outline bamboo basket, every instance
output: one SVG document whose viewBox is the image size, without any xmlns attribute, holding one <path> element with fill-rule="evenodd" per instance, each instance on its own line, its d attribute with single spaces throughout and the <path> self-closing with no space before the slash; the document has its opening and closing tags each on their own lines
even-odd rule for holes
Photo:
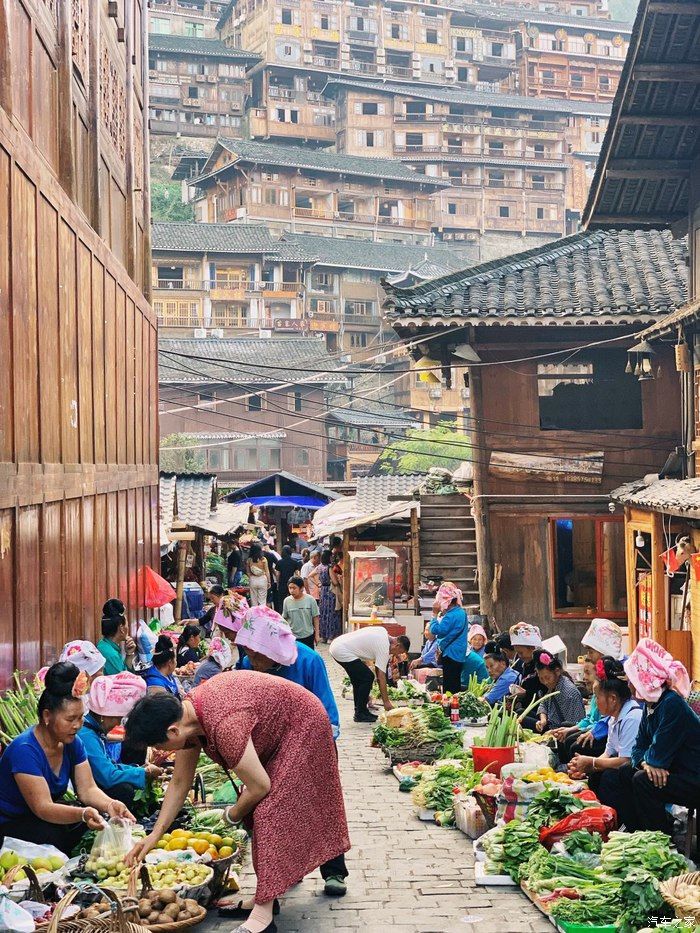
<svg viewBox="0 0 700 933">
<path fill-rule="evenodd" d="M 8 888 L 10 892 L 10 899 L 15 900 L 18 896 L 20 900 L 31 900 L 42 904 L 46 902 L 38 876 L 30 866 L 23 866 L 17 865 L 7 871 L 4 876 L 1 882 L 3 886 Z M 22 879 L 18 882 L 14 881 L 20 870 L 24 871 L 26 875 L 28 884 L 26 888 L 23 884 L 21 889 L 12 890 L 13 884 L 22 884 Z"/>
<path fill-rule="evenodd" d="M 429 763 L 434 762 L 438 757 L 442 748 L 442 743 L 427 743 L 418 746 L 391 748 L 383 747 L 384 754 L 388 757 L 392 767 L 396 765 L 414 761 Z"/>
<path fill-rule="evenodd" d="M 70 889 L 58 903 L 50 922 L 38 928 L 47 933 L 148 933 L 147 928 L 127 919 L 118 896 L 110 889 L 92 885 L 82 885 Z M 82 893 L 89 893 L 101 895 L 111 903 L 111 910 L 93 919 L 62 918 L 63 912 L 72 905 L 77 896 Z"/>
<path fill-rule="evenodd" d="M 666 903 L 673 907 L 677 917 L 680 919 L 693 919 L 696 923 L 700 923 L 700 872 L 693 872 L 684 874 L 671 878 L 660 884 L 660 891 Z M 680 884 L 685 884 L 697 887 L 698 893 L 698 907 L 689 909 L 677 895 L 677 889 Z"/>
<path fill-rule="evenodd" d="M 123 909 L 127 914 L 138 910 L 138 903 L 137 886 L 139 879 L 141 883 L 141 896 L 149 891 L 154 889 L 146 866 L 140 865 L 133 868 L 130 874 L 127 896 L 123 901 Z M 184 930 L 197 925 L 206 918 L 207 912 L 206 907 L 200 906 L 198 915 L 189 919 L 176 921 L 166 924 L 145 925 L 139 917 L 133 918 L 146 929 L 152 933 L 176 933 L 176 931 Z"/>
</svg>

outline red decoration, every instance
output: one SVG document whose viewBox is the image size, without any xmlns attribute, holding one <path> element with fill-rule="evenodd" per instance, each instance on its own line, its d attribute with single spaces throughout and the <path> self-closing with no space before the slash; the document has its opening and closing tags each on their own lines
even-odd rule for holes
<svg viewBox="0 0 700 933">
<path fill-rule="evenodd" d="M 695 581 L 700 583 L 700 552 L 691 555 L 690 560 L 693 571 Z"/>
<path fill-rule="evenodd" d="M 670 548 L 661 555 L 663 561 L 666 569 L 666 572 L 670 574 L 674 573 L 680 565 L 676 552 L 675 546 Z"/>
</svg>

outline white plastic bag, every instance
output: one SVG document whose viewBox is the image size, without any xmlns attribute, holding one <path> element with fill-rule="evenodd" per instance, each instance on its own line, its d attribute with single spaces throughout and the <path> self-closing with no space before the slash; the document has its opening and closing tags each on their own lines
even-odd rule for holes
<svg viewBox="0 0 700 933">
<path fill-rule="evenodd" d="M 153 653 L 157 640 L 157 636 L 148 626 L 143 619 L 140 619 L 137 626 L 136 641 L 138 650 L 139 658 L 144 664 L 150 664 L 152 661 Z"/>
<path fill-rule="evenodd" d="M 97 833 L 86 865 L 87 871 L 95 871 L 99 882 L 122 875 L 126 870 L 124 859 L 126 855 L 133 847 L 132 825 L 119 818 L 113 818 L 107 824 L 105 828 Z"/>
<path fill-rule="evenodd" d="M 0 931 L 7 931 L 7 933 L 34 933 L 36 928 L 34 920 L 32 916 L 28 911 L 11 901 L 9 897 L 9 893 L 7 888 L 0 886 Z"/>
</svg>

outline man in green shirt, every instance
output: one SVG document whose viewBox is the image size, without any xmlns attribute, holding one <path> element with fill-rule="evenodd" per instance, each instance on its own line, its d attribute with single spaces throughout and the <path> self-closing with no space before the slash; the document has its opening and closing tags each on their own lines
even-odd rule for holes
<svg viewBox="0 0 700 933">
<path fill-rule="evenodd" d="M 289 580 L 288 587 L 289 595 L 284 599 L 282 616 L 289 625 L 297 640 L 314 649 L 319 639 L 319 608 L 315 599 L 306 592 L 304 582 L 301 577 L 295 576 Z"/>
<path fill-rule="evenodd" d="M 105 604 L 103 608 L 103 617 L 101 622 L 102 638 L 96 646 L 105 659 L 104 675 L 107 676 L 133 669 L 136 646 L 134 640 L 129 636 L 124 604 L 120 600 L 110 599 Z M 123 644 L 125 657 L 122 653 Z"/>
</svg>

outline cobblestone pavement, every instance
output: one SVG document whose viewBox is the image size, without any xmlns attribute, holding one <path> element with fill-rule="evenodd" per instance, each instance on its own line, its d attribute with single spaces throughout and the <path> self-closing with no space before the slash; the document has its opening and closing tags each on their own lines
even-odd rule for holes
<svg viewBox="0 0 700 933">
<path fill-rule="evenodd" d="M 277 921 L 279 932 L 306 931 L 344 933 L 389 931 L 396 933 L 541 933 L 554 929 L 518 889 L 476 887 L 473 878 L 473 857 L 470 840 L 460 832 L 417 821 L 408 795 L 401 794 L 382 754 L 368 745 L 371 726 L 352 722 L 352 701 L 340 699 L 342 671 L 324 652 L 341 712 L 340 762 L 352 847 L 347 856 L 349 875 L 347 896 L 334 900 L 325 897 L 318 871 L 288 893 Z M 211 918 L 200 930 L 210 933 L 224 933 L 235 929 L 236 921 Z M 247 895 L 254 889 L 254 876 L 246 871 L 242 879 L 243 893 Z"/>
</svg>

